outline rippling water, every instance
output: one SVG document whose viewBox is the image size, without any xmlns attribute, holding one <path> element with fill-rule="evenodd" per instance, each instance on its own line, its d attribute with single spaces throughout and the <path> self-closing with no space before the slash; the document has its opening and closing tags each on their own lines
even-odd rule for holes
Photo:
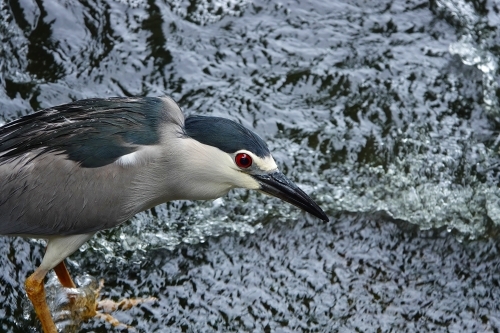
<svg viewBox="0 0 500 333">
<path fill-rule="evenodd" d="M 142 331 L 219 332 L 443 331 L 500 331 L 497 233 L 500 229 L 500 121 L 499 112 L 500 6 L 494 1 L 319 1 L 277 2 L 255 1 L 62 1 L 0 0 L 0 122 L 6 122 L 38 109 L 88 97 L 172 95 L 186 112 L 230 117 L 254 129 L 265 138 L 281 168 L 325 209 L 332 221 L 326 225 L 276 200 L 240 190 L 212 202 L 179 202 L 166 204 L 141 214 L 122 227 L 99 234 L 70 259 L 70 270 L 77 275 L 89 274 L 106 280 L 103 296 L 115 298 L 155 295 L 160 302 L 117 314 L 122 321 Z M 3 237 L 0 241 L 0 302 L 0 331 L 22 332 L 39 330 L 23 289 L 24 278 L 40 261 L 44 246 L 37 242 Z M 106 332 L 111 327 L 96 319 L 81 326 L 82 331 Z"/>
</svg>

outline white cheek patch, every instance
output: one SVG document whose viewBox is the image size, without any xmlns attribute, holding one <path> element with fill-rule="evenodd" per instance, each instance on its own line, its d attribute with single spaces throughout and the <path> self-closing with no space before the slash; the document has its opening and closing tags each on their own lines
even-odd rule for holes
<svg viewBox="0 0 500 333">
<path fill-rule="evenodd" d="M 255 161 L 258 167 L 263 171 L 269 172 L 272 171 L 277 170 L 278 168 L 273 158 L 269 155 L 262 159 L 258 158 Z"/>
</svg>

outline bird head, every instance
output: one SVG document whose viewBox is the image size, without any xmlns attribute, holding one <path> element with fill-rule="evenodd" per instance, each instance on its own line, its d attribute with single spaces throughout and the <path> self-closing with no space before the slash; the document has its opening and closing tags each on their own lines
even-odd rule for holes
<svg viewBox="0 0 500 333">
<path fill-rule="evenodd" d="M 183 130 L 186 138 L 193 139 L 188 141 L 189 149 L 183 149 L 183 151 L 196 155 L 200 164 L 195 168 L 198 172 L 190 175 L 200 180 L 196 180 L 198 193 L 205 182 L 207 193 L 216 197 L 224 194 L 231 188 L 244 188 L 258 191 L 279 198 L 300 208 L 323 220 L 328 222 L 328 217 L 320 207 L 303 191 L 280 171 L 266 144 L 257 134 L 238 123 L 225 118 L 201 116 L 189 116 L 185 121 Z M 193 160 L 192 155 L 184 160 Z"/>
</svg>

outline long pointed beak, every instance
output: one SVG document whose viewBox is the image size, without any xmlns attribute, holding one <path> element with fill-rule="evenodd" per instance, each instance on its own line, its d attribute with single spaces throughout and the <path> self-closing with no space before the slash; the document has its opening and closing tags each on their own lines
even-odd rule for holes
<svg viewBox="0 0 500 333">
<path fill-rule="evenodd" d="M 280 172 L 273 172 L 273 173 L 258 175 L 252 175 L 252 177 L 256 179 L 260 185 L 260 190 L 266 193 L 281 199 L 305 211 L 310 213 L 328 223 L 329 219 L 322 209 L 304 192 L 300 188 L 287 178 L 286 178 L 284 174 Z"/>
</svg>

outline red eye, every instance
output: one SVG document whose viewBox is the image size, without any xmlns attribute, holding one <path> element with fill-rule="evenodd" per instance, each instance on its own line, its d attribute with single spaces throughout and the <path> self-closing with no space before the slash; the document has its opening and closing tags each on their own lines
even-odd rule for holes
<svg viewBox="0 0 500 333">
<path fill-rule="evenodd" d="M 242 153 L 240 153 L 235 156 L 235 161 L 238 167 L 245 169 L 251 166 L 252 164 L 252 159 L 248 154 Z"/>
</svg>

